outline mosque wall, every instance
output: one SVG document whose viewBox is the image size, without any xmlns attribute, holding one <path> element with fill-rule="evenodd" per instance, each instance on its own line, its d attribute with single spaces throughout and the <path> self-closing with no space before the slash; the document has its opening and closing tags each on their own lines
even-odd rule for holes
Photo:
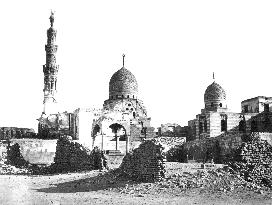
<svg viewBox="0 0 272 205">
<path fill-rule="evenodd" d="M 76 119 L 75 128 L 75 138 L 78 139 L 78 142 L 87 147 L 91 149 L 92 149 L 93 141 L 92 135 L 93 123 L 97 118 L 97 117 L 93 111 L 94 110 L 82 109 L 78 108 L 74 113 Z"/>
<path fill-rule="evenodd" d="M 223 112 L 214 112 L 208 111 L 210 112 L 202 112 L 202 114 L 197 115 L 195 120 L 188 121 L 188 127 L 192 131 L 188 132 L 190 136 L 187 137 L 187 141 L 196 140 L 194 139 L 200 140 L 208 138 L 211 138 L 224 135 L 227 133 L 234 133 L 241 132 L 241 130 L 239 130 L 239 125 L 242 120 L 245 120 L 245 130 L 244 132 L 248 134 L 251 132 L 251 118 L 257 115 L 255 112 L 255 114 L 251 113 L 245 114 L 241 113 Z M 226 129 L 222 128 L 223 124 L 222 120 L 226 121 L 225 122 Z M 272 121 L 272 117 L 271 115 L 271 119 Z M 261 128 L 258 130 L 262 130 Z"/>
<path fill-rule="evenodd" d="M 199 162 L 206 162 L 212 160 L 217 163 L 220 163 L 225 160 L 229 157 L 231 157 L 233 150 L 237 149 L 242 143 L 242 138 L 243 134 L 239 134 L 229 133 L 228 134 L 224 136 L 216 137 L 200 140 L 192 141 L 184 143 L 183 152 L 184 152 L 184 156 L 189 160 L 193 160 Z"/>
<path fill-rule="evenodd" d="M 20 151 L 22 155 L 25 160 L 32 164 L 50 164 L 54 162 L 54 160 L 56 149 L 57 140 L 52 140 L 32 139 L 12 139 L 11 141 L 11 145 L 13 145 L 16 143 L 18 143 L 20 147 Z"/>
</svg>

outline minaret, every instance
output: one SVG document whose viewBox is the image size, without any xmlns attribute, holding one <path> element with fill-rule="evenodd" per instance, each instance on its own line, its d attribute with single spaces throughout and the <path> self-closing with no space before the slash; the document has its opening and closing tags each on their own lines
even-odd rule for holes
<svg viewBox="0 0 272 205">
<path fill-rule="evenodd" d="M 46 57 L 46 63 L 43 67 L 44 79 L 44 90 L 43 88 L 44 95 L 44 99 L 43 103 L 44 107 L 43 109 L 43 113 L 47 115 L 50 114 L 57 113 L 57 103 L 56 99 L 57 87 L 56 89 L 57 83 L 57 76 L 59 67 L 56 63 L 56 54 L 58 46 L 55 43 L 57 31 L 53 28 L 54 20 L 54 14 L 51 10 L 50 20 L 51 26 L 47 31 L 47 44 L 45 45 Z"/>
</svg>

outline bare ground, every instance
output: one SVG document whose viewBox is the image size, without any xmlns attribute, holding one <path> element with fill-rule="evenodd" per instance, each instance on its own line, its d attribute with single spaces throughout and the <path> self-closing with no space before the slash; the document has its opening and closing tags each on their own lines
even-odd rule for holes
<svg viewBox="0 0 272 205">
<path fill-rule="evenodd" d="M 5 175 L 0 175 L 0 204 L 35 204 L 39 205 L 46 204 L 108 204 L 169 204 L 266 204 L 272 204 L 272 191 L 266 191 L 259 193 L 253 191 L 238 189 L 228 192 L 222 192 L 197 188 L 189 189 L 185 191 L 178 189 L 173 189 L 170 187 L 157 186 L 151 183 L 137 183 L 133 181 L 120 179 L 116 180 L 115 175 L 110 172 L 91 171 L 83 173 L 73 173 L 48 176 Z M 183 166 L 183 171 L 190 172 L 195 172 L 195 168 Z M 168 175 L 173 173 L 178 170 L 173 170 L 168 169 Z"/>
</svg>

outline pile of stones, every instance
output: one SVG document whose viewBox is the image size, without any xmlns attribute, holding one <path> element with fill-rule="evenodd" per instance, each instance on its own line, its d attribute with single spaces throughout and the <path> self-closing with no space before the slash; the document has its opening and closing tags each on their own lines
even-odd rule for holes
<svg viewBox="0 0 272 205">
<path fill-rule="evenodd" d="M 166 177 L 162 180 L 154 183 L 131 183 L 129 182 L 123 186 L 118 187 L 118 192 L 125 194 L 135 195 L 139 196 L 139 195 L 143 196 L 146 194 L 156 194 L 165 193 L 177 195 L 182 194 L 187 191 L 194 190 L 194 192 L 200 191 L 200 193 L 205 193 L 205 192 L 209 194 L 214 193 L 231 193 L 248 190 L 256 191 L 262 191 L 261 187 L 259 187 L 252 183 L 246 181 L 241 177 L 238 176 L 234 173 L 230 173 L 229 167 L 225 167 L 214 170 L 199 170 L 193 173 L 191 172 L 178 172 L 170 174 L 166 173 Z"/>
<path fill-rule="evenodd" d="M 4 163 L 1 159 L 0 164 L 0 175 L 5 175 L 9 174 L 8 175 L 14 174 L 18 175 L 16 174 L 31 174 L 31 171 L 27 168 L 20 168 Z"/>
<path fill-rule="evenodd" d="M 165 174 L 165 165 L 164 167 L 165 157 L 163 151 L 163 147 L 159 144 L 156 143 L 155 140 L 148 140 L 140 144 L 138 148 L 134 149 L 132 152 L 127 154 L 124 158 L 120 167 L 123 173 L 124 173 L 134 180 L 146 182 L 151 182 L 158 181 L 164 178 Z"/>
<path fill-rule="evenodd" d="M 50 167 L 50 172 L 58 173 L 59 172 L 75 171 L 86 170 L 91 170 L 94 168 L 92 162 L 91 151 L 87 149 L 80 144 L 76 142 L 74 142 L 68 138 L 67 137 L 63 137 L 58 140 L 56 150 L 56 154 L 54 159 L 54 163 Z"/>
<path fill-rule="evenodd" d="M 246 142 L 245 141 L 237 151 L 232 162 L 230 162 L 230 166 L 241 176 L 246 180 L 253 183 L 270 187 L 272 187 L 272 146 L 266 141 L 258 139 L 251 139 L 251 141 Z"/>
<path fill-rule="evenodd" d="M 24 159 L 20 151 L 20 145 L 17 143 L 13 144 L 15 145 L 10 146 L 10 144 L 8 144 L 7 149 L 6 163 L 13 166 L 18 167 L 16 168 L 26 167 L 28 166 L 28 162 L 25 160 Z"/>
<path fill-rule="evenodd" d="M 12 162 L 7 160 L 8 158 L 7 153 L 4 154 L 3 153 L 0 159 L 0 173 L 1 175 L 12 174 L 29 174 L 31 173 L 29 169 L 25 166 L 20 167 L 18 164 L 15 166 L 9 163 L 16 164 L 17 160 L 16 160 Z M 19 164 L 21 164 L 20 162 Z"/>
<path fill-rule="evenodd" d="M 50 174 L 66 172 L 82 171 L 107 168 L 107 160 L 104 155 L 102 151 L 98 149 L 91 151 L 80 144 L 71 140 L 67 137 L 61 137 L 57 143 L 56 152 L 54 160 L 54 163 L 49 166 L 47 165 L 43 165 L 29 164 L 23 157 L 20 151 L 20 147 L 18 143 L 11 145 L 13 146 L 8 145 L 7 150 L 7 156 L 2 156 L 0 162 L 0 174 Z"/>
<path fill-rule="evenodd" d="M 104 155 L 103 152 L 96 147 L 95 149 L 91 151 L 85 147 L 78 143 L 73 141 L 70 139 L 66 137 L 62 137 L 58 140 L 57 144 L 56 151 L 54 162 L 50 167 L 46 168 L 43 169 L 44 172 L 55 173 L 65 172 L 82 171 L 99 169 L 101 170 L 104 168 L 108 168 L 107 165 L 107 160 Z M 40 171 L 39 169 L 38 172 Z"/>
</svg>

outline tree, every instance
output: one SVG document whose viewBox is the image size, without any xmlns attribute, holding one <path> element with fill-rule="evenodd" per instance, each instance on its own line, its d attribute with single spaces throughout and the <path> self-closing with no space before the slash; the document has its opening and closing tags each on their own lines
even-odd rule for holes
<svg viewBox="0 0 272 205">
<path fill-rule="evenodd" d="M 117 134 L 120 129 L 124 127 L 123 126 L 117 123 L 115 123 L 109 126 L 112 130 L 112 131 L 115 135 L 116 145 L 116 150 L 118 150 L 118 138 Z"/>
</svg>

